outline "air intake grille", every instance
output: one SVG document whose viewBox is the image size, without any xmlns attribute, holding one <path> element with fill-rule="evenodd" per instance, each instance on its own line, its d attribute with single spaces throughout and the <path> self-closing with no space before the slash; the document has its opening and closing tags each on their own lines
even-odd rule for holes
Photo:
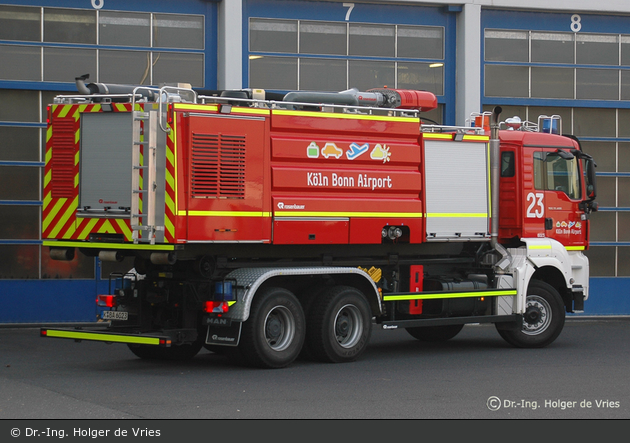
<svg viewBox="0 0 630 443">
<path fill-rule="evenodd" d="M 193 133 L 192 140 L 192 159 L 191 192 L 193 198 L 230 198 L 243 199 L 245 195 L 245 155 L 246 137 L 221 134 L 205 134 Z"/>
<path fill-rule="evenodd" d="M 74 196 L 75 168 L 75 122 L 74 118 L 58 118 L 54 120 L 52 140 L 51 165 L 51 194 L 52 198 L 70 198 Z"/>
</svg>

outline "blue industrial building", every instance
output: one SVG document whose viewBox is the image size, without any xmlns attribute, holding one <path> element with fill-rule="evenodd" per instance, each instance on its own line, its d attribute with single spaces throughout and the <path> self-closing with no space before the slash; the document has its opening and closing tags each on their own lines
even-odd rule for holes
<svg viewBox="0 0 630 443">
<path fill-rule="evenodd" d="M 74 78 L 89 72 L 91 81 L 143 85 L 179 82 L 204 90 L 254 88 L 280 91 L 365 89 L 387 85 L 395 88 L 429 90 L 437 95 L 439 107 L 427 116 L 440 123 L 464 125 L 469 114 L 502 105 L 504 118 L 514 116 L 535 122 L 539 114 L 562 115 L 564 133 L 576 134 L 598 163 L 599 211 L 591 217 L 591 289 L 584 315 L 630 315 L 630 3 L 619 0 L 596 6 L 584 0 L 570 2 L 548 0 L 374 1 L 355 2 L 295 0 L 124 0 L 25 0 L 0 3 L 0 304 L 0 324 L 28 324 L 96 321 L 95 294 L 108 291 L 110 272 L 130 270 L 132 262 L 108 263 L 79 254 L 70 262 L 51 261 L 41 239 L 42 209 L 48 204 L 43 197 L 47 105 L 55 95 L 75 92 Z"/>
</svg>

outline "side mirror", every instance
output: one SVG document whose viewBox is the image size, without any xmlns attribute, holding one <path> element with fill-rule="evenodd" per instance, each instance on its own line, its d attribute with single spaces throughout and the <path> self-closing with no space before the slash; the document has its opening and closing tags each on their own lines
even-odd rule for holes
<svg viewBox="0 0 630 443">
<path fill-rule="evenodd" d="M 561 149 L 557 149 L 556 153 L 563 159 L 566 160 L 572 160 L 574 157 L 574 155 Z"/>
<path fill-rule="evenodd" d="M 590 200 L 594 200 L 597 194 L 596 185 L 596 174 L 595 170 L 596 164 L 592 159 L 586 159 L 585 162 L 586 186 L 586 190 L 587 196 Z"/>
</svg>

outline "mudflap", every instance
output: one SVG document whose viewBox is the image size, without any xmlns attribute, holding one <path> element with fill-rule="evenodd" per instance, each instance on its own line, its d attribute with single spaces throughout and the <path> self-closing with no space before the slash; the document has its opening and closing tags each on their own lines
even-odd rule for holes
<svg viewBox="0 0 630 443">
<path fill-rule="evenodd" d="M 206 339 L 205 343 L 208 345 L 231 346 L 233 347 L 238 346 L 241 334 L 242 322 L 233 322 L 229 325 L 225 326 L 221 325 L 219 326 L 210 324 L 208 327 Z"/>
</svg>

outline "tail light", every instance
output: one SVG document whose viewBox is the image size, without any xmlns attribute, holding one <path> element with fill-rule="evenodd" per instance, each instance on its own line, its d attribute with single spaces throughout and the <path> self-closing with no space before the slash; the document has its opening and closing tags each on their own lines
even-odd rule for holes
<svg viewBox="0 0 630 443">
<path fill-rule="evenodd" d="M 112 308 L 117 306 L 116 297 L 115 295 L 98 295 L 96 301 L 96 302 L 99 307 L 107 307 Z"/>
<path fill-rule="evenodd" d="M 229 305 L 228 302 L 224 301 L 206 301 L 204 310 L 208 313 L 217 313 L 221 314 L 223 313 L 227 313 L 229 309 Z"/>
</svg>

